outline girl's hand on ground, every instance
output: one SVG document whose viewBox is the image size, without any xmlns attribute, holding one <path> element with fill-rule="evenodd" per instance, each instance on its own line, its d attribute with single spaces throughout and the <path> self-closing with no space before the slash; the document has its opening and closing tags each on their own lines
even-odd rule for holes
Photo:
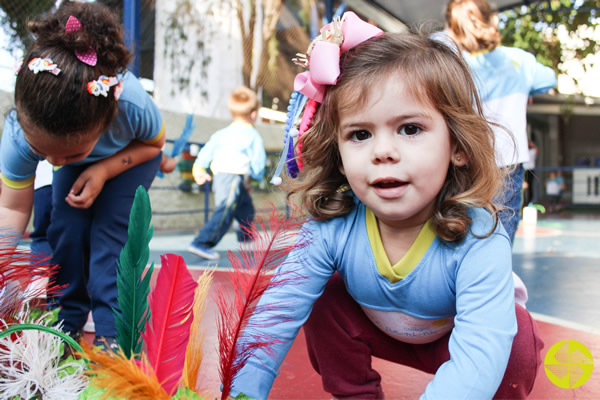
<svg viewBox="0 0 600 400">
<path fill-rule="evenodd" d="M 104 170 L 101 166 L 93 165 L 92 166 L 83 171 L 74 183 L 70 192 L 65 199 L 65 200 L 71 207 L 76 208 L 86 209 L 90 207 L 100 193 L 106 181 Z"/>
</svg>

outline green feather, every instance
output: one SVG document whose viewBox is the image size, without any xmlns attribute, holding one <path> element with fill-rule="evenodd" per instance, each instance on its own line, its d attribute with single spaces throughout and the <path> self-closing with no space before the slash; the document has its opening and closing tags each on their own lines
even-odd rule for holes
<svg viewBox="0 0 600 400">
<path fill-rule="evenodd" d="M 151 265 L 144 276 L 144 272 L 150 256 L 149 243 L 153 235 L 153 228 L 150 224 L 152 214 L 149 197 L 143 186 L 137 188 L 130 215 L 130 220 L 128 230 L 128 240 L 121 252 L 117 270 L 118 303 L 120 311 L 112 309 L 116 316 L 117 342 L 127 357 L 141 353 L 143 341 L 141 334 L 150 315 L 148 304 L 148 296 L 150 288 L 150 280 L 154 265 Z"/>
</svg>

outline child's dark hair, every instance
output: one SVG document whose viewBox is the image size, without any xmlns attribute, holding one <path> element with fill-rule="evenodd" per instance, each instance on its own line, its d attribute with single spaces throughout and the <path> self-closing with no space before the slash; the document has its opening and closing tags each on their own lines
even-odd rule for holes
<svg viewBox="0 0 600 400">
<path fill-rule="evenodd" d="M 472 207 L 484 207 L 492 213 L 497 224 L 497 207 L 493 201 L 501 186 L 502 172 L 496 165 L 494 149 L 494 135 L 487 120 L 483 117 L 481 106 L 470 71 L 461 56 L 446 44 L 430 38 L 415 34 L 397 33 L 387 33 L 382 36 L 370 39 L 342 54 L 340 62 L 340 75 L 336 85 L 329 86 L 323 102 L 316 112 L 312 126 L 302 138 L 302 155 L 305 168 L 297 180 L 288 180 L 286 187 L 290 196 L 300 193 L 301 203 L 313 217 L 332 218 L 346 213 L 354 207 L 354 201 L 351 193 L 340 189 L 348 184 L 346 178 L 340 171 L 341 159 L 338 148 L 340 110 L 351 111 L 366 105 L 372 87 L 384 77 L 397 75 L 405 78 L 415 97 L 425 104 L 430 104 L 442 114 L 448 127 L 452 143 L 467 156 L 467 165 L 460 167 L 450 165 L 446 180 L 437 198 L 432 220 L 436 232 L 440 238 L 450 242 L 457 242 L 465 237 L 471 222 L 466 211 Z"/>
<path fill-rule="evenodd" d="M 50 135 L 61 137 L 73 136 L 96 129 L 103 133 L 109 126 L 117 112 L 117 102 L 113 94 L 114 86 L 107 97 L 90 95 L 87 89 L 88 82 L 96 80 L 102 75 L 112 77 L 124 72 L 132 57 L 123 40 L 123 32 L 116 18 L 108 8 L 96 3 L 64 2 L 56 13 L 47 15 L 29 22 L 28 29 L 36 36 L 36 40 L 27 51 L 21 68 L 17 76 L 15 90 L 15 102 L 19 120 L 26 117 L 28 122 L 44 130 Z M 36 57 L 43 58 L 51 58 L 61 71 L 58 75 L 47 72 L 34 73 L 28 69 L 28 63 Z M 76 57 L 75 51 L 84 52 L 95 50 L 98 63 L 94 66 L 87 65 Z M 77 18 L 81 24 L 81 31 L 67 33 L 65 27 L 70 16 Z"/>
</svg>

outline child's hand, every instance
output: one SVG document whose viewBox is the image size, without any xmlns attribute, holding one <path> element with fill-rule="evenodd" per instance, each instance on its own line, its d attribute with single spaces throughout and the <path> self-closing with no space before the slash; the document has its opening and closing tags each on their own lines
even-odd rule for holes
<svg viewBox="0 0 600 400">
<path fill-rule="evenodd" d="M 160 170 L 164 173 L 168 173 L 173 172 L 177 165 L 177 160 L 173 157 L 172 157 L 164 155 L 163 154 L 160 166 Z"/>
<path fill-rule="evenodd" d="M 195 182 L 199 185 L 203 185 L 204 183 L 208 181 L 210 182 L 212 179 L 211 175 L 205 172 L 199 172 L 197 171 L 193 174 Z"/>
<path fill-rule="evenodd" d="M 76 208 L 86 209 L 90 207 L 100 193 L 106 181 L 105 171 L 101 166 L 93 165 L 92 166 L 83 171 L 74 183 L 70 192 L 65 199 L 65 200 L 71 207 Z"/>
</svg>

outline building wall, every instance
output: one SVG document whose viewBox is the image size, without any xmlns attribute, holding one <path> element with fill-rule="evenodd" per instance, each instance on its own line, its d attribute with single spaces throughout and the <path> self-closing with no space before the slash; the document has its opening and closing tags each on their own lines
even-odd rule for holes
<svg viewBox="0 0 600 400">
<path fill-rule="evenodd" d="M 242 58 L 240 30 L 236 17 L 228 9 L 213 6 L 215 2 L 199 1 L 191 2 L 193 6 L 188 10 L 175 8 L 180 1 L 172 0 L 156 0 L 156 7 L 154 80 L 155 84 L 154 99 L 161 109 L 176 112 L 188 113 L 217 118 L 228 118 L 226 103 L 232 89 L 242 84 Z M 176 32 L 168 30 L 172 23 L 171 18 L 176 14 L 185 27 L 186 41 Z M 168 55 L 173 49 L 177 49 L 177 57 Z M 212 9 L 212 16 L 207 16 Z"/>
</svg>

